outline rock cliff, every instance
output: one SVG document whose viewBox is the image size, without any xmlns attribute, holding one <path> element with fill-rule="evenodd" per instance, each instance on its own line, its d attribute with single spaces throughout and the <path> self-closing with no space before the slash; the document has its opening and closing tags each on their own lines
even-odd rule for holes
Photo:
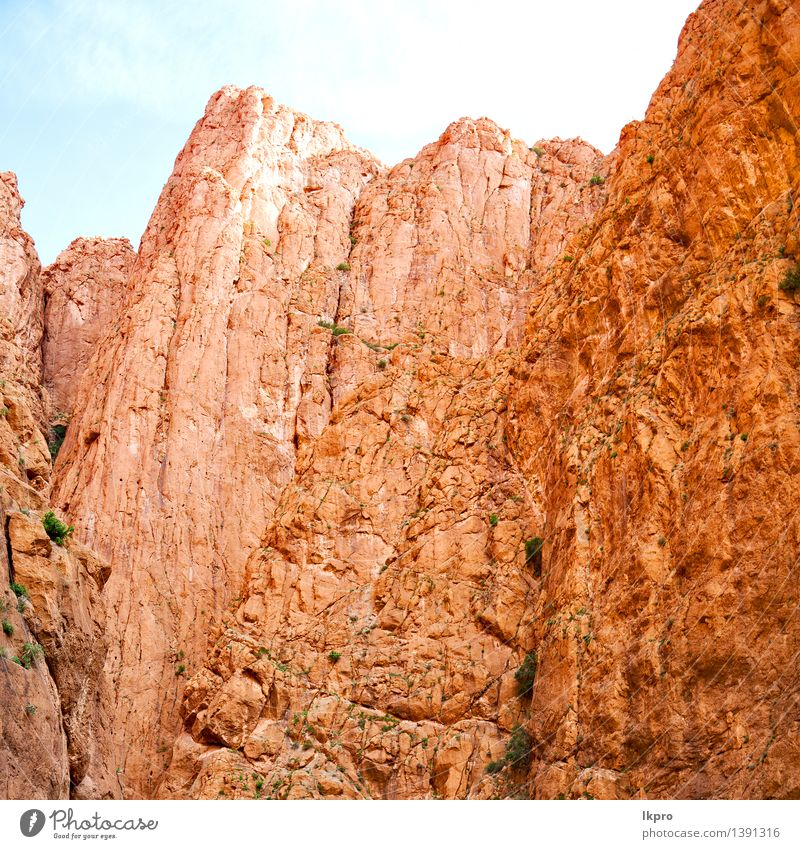
<svg viewBox="0 0 800 849">
<path fill-rule="evenodd" d="M 9 305 L 0 334 L 5 416 L 0 419 L 0 453 L 9 569 L 29 583 L 28 602 L 5 594 L 13 629 L 28 627 L 44 646 L 48 666 L 4 663 L 50 729 L 40 742 L 59 768 L 49 778 L 24 779 L 25 707 L 18 684 L 2 757 L 21 763 L 5 793 L 178 798 L 800 798 L 796 661 L 800 648 L 795 572 L 800 536 L 791 503 L 800 459 L 797 386 L 798 139 L 800 36 L 796 7 L 787 0 L 705 0 L 683 29 L 675 65 L 656 91 L 643 120 L 627 125 L 608 157 L 581 140 L 541 140 L 530 148 L 486 118 L 457 120 L 419 154 L 389 169 L 347 141 L 341 129 L 277 105 L 262 89 L 226 87 L 213 96 L 176 162 L 136 253 L 122 240 L 76 240 L 44 274 L 20 222 L 14 176 L 3 175 L 0 293 Z M 74 525 L 76 542 L 54 543 L 39 521 L 51 502 Z M 49 426 L 72 416 L 50 490 Z"/>
<path fill-rule="evenodd" d="M 42 341 L 43 377 L 51 405 L 51 419 L 55 422 L 69 422 L 80 379 L 97 345 L 111 328 L 125 301 L 127 279 L 136 255 L 127 239 L 80 238 L 73 241 L 41 275 L 45 298 L 44 325 L 45 333 Z"/>
<path fill-rule="evenodd" d="M 105 657 L 105 612 L 100 596 L 109 568 L 90 551 L 67 537 L 55 544 L 42 525 L 48 510 L 51 461 L 47 437 L 49 401 L 42 384 L 41 342 L 44 324 L 44 285 L 32 241 L 21 228 L 19 218 L 22 203 L 13 175 L 3 173 L 0 177 L 0 294 L 4 308 L 0 323 L 0 563 L 3 578 L 0 591 L 0 733 L 0 793 L 5 798 L 57 798 L 119 796 L 119 785 L 107 763 L 104 741 L 109 730 L 101 705 L 102 684 L 96 674 Z"/>
</svg>

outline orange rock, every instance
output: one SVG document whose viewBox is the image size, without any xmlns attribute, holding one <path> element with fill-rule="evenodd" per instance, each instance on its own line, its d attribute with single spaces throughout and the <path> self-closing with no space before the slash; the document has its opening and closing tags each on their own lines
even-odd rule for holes
<svg viewBox="0 0 800 849">
<path fill-rule="evenodd" d="M 796 304 L 781 283 L 796 262 L 800 40 L 789 0 L 705 0 L 684 28 L 675 65 L 655 93 L 644 120 L 627 125 L 609 158 L 579 140 L 542 141 L 530 149 L 486 118 L 457 120 L 433 143 L 389 171 L 347 141 L 340 129 L 281 107 L 259 89 L 226 88 L 214 95 L 174 166 L 133 263 L 128 249 L 111 242 L 76 242 L 49 271 L 44 380 L 74 413 L 57 469 L 53 501 L 77 527 L 75 543 L 51 545 L 38 525 L 49 483 L 41 368 L 42 282 L 30 240 L 19 231 L 16 181 L 4 174 L 1 212 L 17 237 L 0 243 L 9 260 L 0 290 L 12 305 L 0 335 L 7 415 L 0 422 L 0 462 L 12 565 L 31 585 L 23 621 L 38 633 L 57 669 L 34 695 L 52 727 L 73 722 L 69 745 L 55 730 L 43 739 L 58 768 L 30 784 L 14 771 L 8 793 L 63 794 L 68 761 L 76 794 L 208 798 L 697 798 L 798 796 L 794 662 L 799 642 L 793 576 L 800 540 L 791 505 L 800 449 L 796 420 Z M 17 757 L 22 736 L 18 706 L 3 758 Z M 61 372 L 47 358 L 58 348 L 74 350 L 74 370 Z M 91 664 L 69 661 L 70 639 L 91 647 Z M 90 306 L 85 324 L 69 323 L 76 298 Z M 89 667 L 104 669 L 94 690 L 87 685 Z"/>
<path fill-rule="evenodd" d="M 124 303 L 127 280 L 136 256 L 127 239 L 78 239 L 73 241 L 42 274 L 45 297 L 45 333 L 42 345 L 45 384 L 49 391 L 52 410 L 51 417 L 69 419 L 80 378 L 99 341 L 113 328 L 114 322 Z"/>
</svg>

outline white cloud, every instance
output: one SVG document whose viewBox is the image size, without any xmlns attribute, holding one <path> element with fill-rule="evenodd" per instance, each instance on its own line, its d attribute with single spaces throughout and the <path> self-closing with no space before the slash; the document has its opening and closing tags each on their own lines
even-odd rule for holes
<svg viewBox="0 0 800 849">
<path fill-rule="evenodd" d="M 237 2 L 114 2 L 58 0 L 49 9 L 28 6 L 24 28 L 29 55 L 54 57 L 52 84 L 32 93 L 44 97 L 54 89 L 78 100 L 104 99 L 127 102 L 167 120 L 204 101 L 221 83 L 260 84 L 293 107 L 340 122 L 350 134 L 370 140 L 384 159 L 413 154 L 432 132 L 463 114 L 487 114 L 530 140 L 542 135 L 579 133 L 608 150 L 626 120 L 640 116 L 652 89 L 669 66 L 681 21 L 695 5 L 694 0 L 673 0 L 668 4 L 643 4 L 638 0 L 551 2 L 434 3 L 421 0 L 335 3 L 311 0 L 287 3 L 244 0 Z M 399 151 L 414 139 L 416 147 Z"/>
</svg>

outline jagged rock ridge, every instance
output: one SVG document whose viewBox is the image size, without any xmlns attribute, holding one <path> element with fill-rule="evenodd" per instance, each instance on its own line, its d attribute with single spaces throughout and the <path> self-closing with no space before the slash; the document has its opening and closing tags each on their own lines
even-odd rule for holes
<svg viewBox="0 0 800 849">
<path fill-rule="evenodd" d="M 50 293 L 73 292 L 96 277 L 80 300 L 92 307 L 80 337 L 67 319 L 72 295 L 51 299 L 43 321 L 41 283 L 31 246 L 15 274 L 15 311 L 2 361 L 17 369 L 30 420 L 6 444 L 31 452 L 52 418 L 39 365 L 20 365 L 43 337 L 86 351 L 61 375 L 75 412 L 56 466 L 54 500 L 101 557 L 107 653 L 96 699 L 101 756 L 80 757 L 83 792 L 171 797 L 796 797 L 796 603 L 792 580 L 798 540 L 790 505 L 796 457 L 796 305 L 779 284 L 797 261 L 797 13 L 786 0 L 706 0 L 684 28 L 675 65 L 654 96 L 644 120 L 627 126 L 609 158 L 579 140 L 523 144 L 486 119 L 457 121 L 419 155 L 389 170 L 347 142 L 340 129 L 277 106 L 262 90 L 225 88 L 215 95 L 180 155 L 134 258 L 108 244 L 81 246 L 44 275 Z M 45 453 L 38 471 L 13 470 L 14 485 L 46 492 L 50 469 Z"/>
</svg>

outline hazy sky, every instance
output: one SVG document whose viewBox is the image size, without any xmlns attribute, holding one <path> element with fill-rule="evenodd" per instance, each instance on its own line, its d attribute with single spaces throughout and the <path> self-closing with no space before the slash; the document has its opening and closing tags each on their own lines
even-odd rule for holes
<svg viewBox="0 0 800 849">
<path fill-rule="evenodd" d="M 673 61 L 681 25 L 700 0 L 542 0 L 481 2 L 349 0 L 239 0 L 235 2 L 143 0 L 0 0 L 0 170 L 15 170 L 26 205 L 22 222 L 34 238 L 42 261 L 48 263 L 77 235 L 127 236 L 136 245 L 177 154 L 211 94 L 223 84 L 260 85 L 281 102 L 319 118 L 338 121 L 352 141 L 369 149 L 388 165 L 413 155 L 457 117 L 486 115 L 531 144 L 542 137 L 579 135 L 607 152 L 614 147 L 623 124 L 642 116 L 654 89 Z"/>
</svg>

